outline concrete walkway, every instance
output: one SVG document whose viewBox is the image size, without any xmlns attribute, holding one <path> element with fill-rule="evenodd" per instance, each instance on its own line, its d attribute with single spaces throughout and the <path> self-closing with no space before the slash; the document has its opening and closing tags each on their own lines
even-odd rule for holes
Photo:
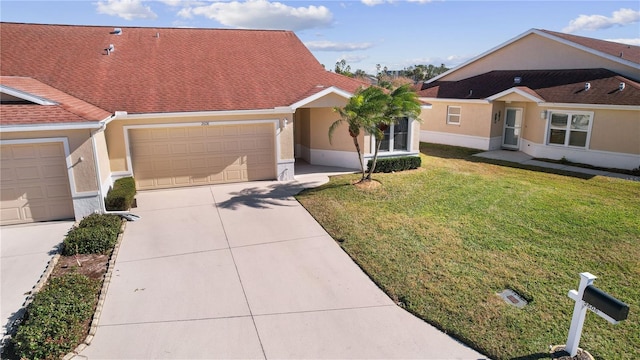
<svg viewBox="0 0 640 360">
<path fill-rule="evenodd" d="M 634 181 L 640 181 L 640 177 L 612 172 L 598 170 L 579 167 L 536 160 L 532 157 L 520 151 L 498 150 L 477 153 L 474 156 L 491 159 L 511 162 L 540 167 L 560 170 L 591 175 L 611 177 Z"/>
<path fill-rule="evenodd" d="M 2 338 L 6 334 L 13 322 L 22 316 L 23 311 L 22 306 L 46 268 L 48 263 L 55 254 L 59 245 L 68 231 L 73 225 L 74 221 L 60 221 L 41 223 L 5 226 L 0 227 L 1 291 L 0 301 L 2 329 Z"/>
<path fill-rule="evenodd" d="M 292 196 L 304 187 L 323 182 L 326 176 L 308 174 L 291 183 L 262 182 L 143 192 L 137 195 L 139 221 L 128 223 L 118 256 L 95 338 L 77 358 L 101 359 L 166 358 L 181 359 L 212 358 L 285 359 L 359 359 L 363 358 L 396 359 L 481 359 L 485 357 L 396 306 L 353 262 L 324 230 Z"/>
</svg>

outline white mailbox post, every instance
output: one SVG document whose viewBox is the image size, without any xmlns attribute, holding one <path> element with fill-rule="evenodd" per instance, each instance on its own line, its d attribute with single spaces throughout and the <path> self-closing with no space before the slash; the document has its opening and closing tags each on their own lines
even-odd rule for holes
<svg viewBox="0 0 640 360">
<path fill-rule="evenodd" d="M 581 278 L 578 290 L 570 290 L 567 296 L 575 301 L 574 311 L 567 341 L 566 350 L 572 357 L 576 356 L 583 326 L 585 320 L 587 309 L 592 311 L 601 317 L 614 324 L 626 319 L 628 315 L 629 309 L 628 305 L 606 293 L 596 288 L 592 284 L 597 277 L 587 271 L 580 274 Z"/>
</svg>

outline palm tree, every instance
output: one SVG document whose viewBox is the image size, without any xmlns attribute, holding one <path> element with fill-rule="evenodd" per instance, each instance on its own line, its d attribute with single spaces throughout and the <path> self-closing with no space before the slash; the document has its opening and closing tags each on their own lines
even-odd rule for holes
<svg viewBox="0 0 640 360">
<path fill-rule="evenodd" d="M 331 143 L 332 136 L 335 131 L 342 123 L 347 123 L 349 134 L 352 138 L 357 152 L 362 174 L 361 181 L 365 179 L 365 172 L 360 145 L 358 139 L 361 129 L 367 129 L 371 128 L 371 124 L 378 123 L 382 121 L 388 99 L 388 95 L 380 88 L 371 86 L 367 88 L 359 88 L 344 107 L 335 107 L 334 111 L 340 115 L 340 119 L 336 120 L 329 128 L 329 138 Z"/>
<path fill-rule="evenodd" d="M 371 134 L 375 136 L 375 142 L 374 157 L 372 163 L 366 176 L 366 180 L 370 180 L 376 165 L 380 146 L 384 137 L 384 131 L 388 129 L 390 125 L 396 123 L 398 118 L 407 117 L 417 119 L 421 111 L 421 107 L 417 95 L 412 89 L 409 84 L 405 84 L 392 91 L 387 96 L 387 100 L 382 113 L 376 120 L 365 124 L 365 129 Z"/>
</svg>

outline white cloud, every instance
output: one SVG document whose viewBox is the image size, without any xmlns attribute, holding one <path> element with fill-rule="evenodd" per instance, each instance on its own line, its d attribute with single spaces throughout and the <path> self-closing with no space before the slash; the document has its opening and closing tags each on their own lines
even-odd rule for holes
<svg viewBox="0 0 640 360">
<path fill-rule="evenodd" d="M 627 39 L 606 39 L 606 41 L 610 41 L 624 44 L 636 46 L 640 46 L 640 38 L 631 38 Z"/>
<path fill-rule="evenodd" d="M 153 12 L 149 6 L 143 5 L 141 0 L 107 0 L 105 1 L 100 1 L 96 3 L 98 13 L 120 17 L 126 20 L 132 20 L 136 18 L 143 19 L 156 19 L 157 15 Z"/>
<path fill-rule="evenodd" d="M 310 41 L 305 43 L 308 49 L 312 51 L 353 51 L 369 49 L 373 46 L 371 43 L 343 43 L 321 40 L 323 41 Z"/>
<path fill-rule="evenodd" d="M 345 54 L 336 59 L 336 62 L 339 62 L 344 59 L 348 65 L 355 63 L 358 63 L 369 58 L 369 56 L 365 55 Z"/>
<path fill-rule="evenodd" d="M 243 2 L 236 1 L 228 2 L 215 2 L 209 5 L 188 7 L 179 11 L 178 16 L 185 18 L 190 18 L 194 16 L 202 16 L 219 22 L 224 25 L 233 27 L 242 28 L 276 29 L 299 30 L 330 26 L 333 16 L 329 9 L 324 6 L 293 7 L 277 2 L 270 2 L 266 0 L 248 0 Z"/>
<path fill-rule="evenodd" d="M 361 2 L 365 5 L 370 6 L 374 6 L 383 4 L 387 2 L 391 2 L 392 1 L 384 0 L 361 0 Z"/>
<path fill-rule="evenodd" d="M 603 15 L 581 15 L 577 18 L 570 21 L 569 25 L 563 29 L 563 32 L 571 33 L 582 30 L 597 30 L 609 28 L 615 26 L 622 26 L 635 23 L 640 21 L 640 12 L 632 9 L 623 8 L 613 12 L 611 17 L 607 17 Z"/>
</svg>

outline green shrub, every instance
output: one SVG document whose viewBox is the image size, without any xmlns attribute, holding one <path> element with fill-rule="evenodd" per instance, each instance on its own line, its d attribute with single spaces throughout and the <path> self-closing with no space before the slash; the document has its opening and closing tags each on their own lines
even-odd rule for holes
<svg viewBox="0 0 640 360">
<path fill-rule="evenodd" d="M 108 193 L 105 199 L 105 206 L 108 211 L 125 211 L 130 209 L 133 203 L 136 192 L 135 181 L 133 177 L 128 177 L 126 178 L 122 178 L 115 181 L 112 189 Z"/>
<path fill-rule="evenodd" d="M 117 241 L 119 229 L 116 229 L 104 226 L 98 226 L 94 227 L 79 227 L 71 229 L 66 236 L 63 242 L 62 255 L 68 256 L 78 254 L 103 254 L 113 249 Z"/>
<path fill-rule="evenodd" d="M 23 322 L 12 339 L 15 352 L 20 358 L 33 359 L 58 359 L 73 349 L 77 344 L 81 343 L 85 335 L 82 324 L 90 320 L 96 303 L 98 290 L 100 282 L 79 274 L 69 274 L 52 279 L 36 296 L 33 301 L 27 307 Z"/>
<path fill-rule="evenodd" d="M 122 221 L 119 215 L 101 214 L 92 214 L 82 219 L 78 225 L 79 228 L 94 227 L 105 227 L 117 230 L 119 230 L 122 224 Z"/>
<path fill-rule="evenodd" d="M 421 164 L 421 158 L 418 156 L 405 156 L 407 157 L 402 157 L 382 158 L 377 160 L 376 166 L 374 170 L 375 173 L 382 172 L 387 173 L 407 170 L 420 168 Z M 372 160 L 369 160 L 367 165 L 368 169 L 367 172 L 371 168 Z"/>
</svg>

